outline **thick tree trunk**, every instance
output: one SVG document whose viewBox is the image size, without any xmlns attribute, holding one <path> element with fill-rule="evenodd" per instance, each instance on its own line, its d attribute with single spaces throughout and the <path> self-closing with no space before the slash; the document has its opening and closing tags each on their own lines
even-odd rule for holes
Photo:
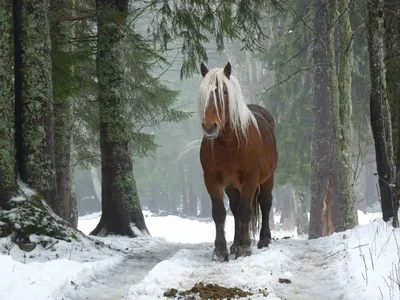
<svg viewBox="0 0 400 300">
<path fill-rule="evenodd" d="M 137 194 L 133 171 L 133 167 L 129 151 L 129 143 L 130 139 L 129 124 L 126 114 L 127 110 L 127 101 L 123 93 L 125 77 L 124 45 L 126 20 L 129 0 L 115 0 L 111 1 L 96 0 L 97 10 L 98 32 L 97 37 L 98 45 L 97 68 L 99 91 L 98 97 L 100 113 L 100 139 L 102 179 L 102 215 L 99 223 L 91 234 L 104 236 L 109 234 L 126 235 L 132 237 L 136 236 L 132 229 L 132 224 L 142 231 L 148 233 Z"/>
<path fill-rule="evenodd" d="M 55 162 L 57 189 L 57 194 L 55 206 L 55 213 L 73 226 L 77 226 L 77 219 L 76 198 L 71 196 L 71 159 L 72 141 L 73 119 L 73 106 L 72 99 L 69 92 L 71 88 L 66 82 L 70 82 L 73 73 L 72 66 L 65 65 L 71 55 L 70 36 L 71 34 L 70 23 L 61 20 L 61 16 L 66 16 L 71 14 L 72 3 L 70 1 L 58 0 L 51 1 L 51 9 L 52 13 L 51 24 L 52 60 L 52 75 L 54 90 L 54 129 L 55 151 Z"/>
<path fill-rule="evenodd" d="M 333 123 L 329 88 L 328 63 L 328 59 L 325 47 L 328 41 L 326 36 L 327 28 L 326 20 L 327 12 L 327 1 L 323 0 L 315 0 L 315 22 L 316 42 L 313 52 L 315 69 L 314 74 L 314 119 L 312 144 L 311 181 L 311 203 L 310 212 L 309 235 L 310 239 L 328 235 L 334 232 L 336 227 L 339 223 L 339 206 L 337 200 L 338 185 L 338 180 L 336 175 L 334 159 L 333 130 Z"/>
<path fill-rule="evenodd" d="M 14 1 L 14 7 L 15 87 L 16 139 L 16 150 L 20 179 L 39 192 L 54 210 L 56 210 L 55 199 L 57 194 L 56 187 L 54 145 L 53 94 L 52 78 L 50 33 L 49 24 L 49 0 L 27 0 L 23 1 Z"/>
<path fill-rule="evenodd" d="M 15 168 L 14 135 L 14 94 L 12 52 L 11 48 L 12 44 L 12 2 L 8 0 L 0 0 L 0 88 L 0 173 L 0 208 L 5 209 L 6 204 L 15 193 L 17 189 Z"/>
<path fill-rule="evenodd" d="M 387 96 L 386 72 L 386 68 L 384 60 L 384 13 L 382 0 L 366 0 L 368 11 L 368 40 L 371 80 L 370 109 L 370 114 L 371 126 L 375 144 L 375 151 L 381 201 L 383 220 L 386 221 L 393 217 L 393 209 L 391 188 L 390 185 L 393 181 L 394 175 L 394 171 L 391 118 L 389 104 Z"/>
<path fill-rule="evenodd" d="M 385 57 L 385 61 L 387 72 L 387 82 L 388 98 L 390 106 L 391 119 L 392 123 L 392 130 L 394 161 L 395 165 L 394 170 L 394 174 L 398 173 L 400 169 L 400 16 L 400 2 L 396 0 L 385 0 L 385 41 L 386 50 Z M 398 174 L 394 179 L 394 190 L 395 192 L 393 196 L 393 227 L 399 227 L 398 215 L 398 211 L 400 195 L 400 177 Z"/>
<path fill-rule="evenodd" d="M 340 231 L 350 229 L 358 225 L 356 205 L 354 173 L 352 165 L 352 125 L 351 121 L 352 111 L 351 86 L 351 81 L 354 61 L 353 60 L 352 32 L 349 14 L 349 5 L 348 0 L 340 0 L 338 1 L 331 1 L 329 5 L 328 22 L 329 30 L 327 48 L 329 67 L 330 94 L 333 120 L 335 152 L 336 161 L 338 165 L 339 187 L 338 199 L 340 210 L 340 226 L 335 227 L 335 231 Z M 341 15 L 338 31 L 338 42 L 339 50 L 335 45 L 335 31 L 338 13 Z"/>
</svg>

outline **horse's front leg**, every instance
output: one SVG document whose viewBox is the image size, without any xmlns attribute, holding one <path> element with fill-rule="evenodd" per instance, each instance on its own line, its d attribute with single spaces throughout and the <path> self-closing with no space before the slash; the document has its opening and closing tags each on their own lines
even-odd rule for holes
<svg viewBox="0 0 400 300">
<path fill-rule="evenodd" d="M 236 253 L 236 258 L 243 256 L 249 256 L 252 254 L 251 247 L 251 242 L 249 230 L 249 227 L 252 215 L 252 203 L 257 187 L 257 180 L 254 180 L 247 183 L 242 187 L 241 191 L 239 207 L 238 216 L 239 214 L 239 244 L 238 249 Z"/>
<path fill-rule="evenodd" d="M 226 216 L 226 210 L 224 204 L 224 191 L 221 185 L 217 184 L 208 183 L 208 185 L 206 180 L 206 186 L 211 198 L 212 206 L 212 214 L 216 229 L 215 247 L 213 253 L 213 260 L 228 261 L 229 253 L 228 254 L 227 244 L 225 236 L 224 228 Z"/>
<path fill-rule="evenodd" d="M 239 241 L 239 214 L 238 216 L 239 210 L 240 196 L 240 192 L 237 188 L 231 187 L 225 189 L 225 191 L 229 199 L 230 208 L 234 217 L 235 229 L 234 235 L 234 239 L 233 243 L 230 248 L 230 254 L 232 254 L 236 255 L 237 251 L 238 251 Z"/>
</svg>

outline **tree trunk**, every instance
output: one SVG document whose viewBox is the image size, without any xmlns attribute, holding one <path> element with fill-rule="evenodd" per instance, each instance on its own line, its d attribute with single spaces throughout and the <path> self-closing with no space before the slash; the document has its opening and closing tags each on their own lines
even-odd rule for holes
<svg viewBox="0 0 400 300">
<path fill-rule="evenodd" d="M 392 126 L 392 130 L 394 161 L 394 174 L 398 173 L 400 169 L 400 83 L 400 16 L 400 2 L 396 0 L 385 0 L 386 9 L 385 10 L 385 44 L 386 48 L 385 57 L 385 61 L 387 72 L 387 80 L 388 100 L 390 105 L 390 109 Z M 394 187 L 395 192 L 393 195 L 393 227 L 399 227 L 398 214 L 398 210 L 400 195 L 400 177 L 398 174 L 394 179 Z"/>
<path fill-rule="evenodd" d="M 189 185 L 189 190 L 188 188 L 189 194 L 189 216 L 193 216 L 196 217 L 197 215 L 197 196 L 196 196 L 194 188 L 192 184 L 190 182 Z"/>
<path fill-rule="evenodd" d="M 201 217 L 210 218 L 211 216 L 211 202 L 208 193 L 205 191 L 204 190 L 201 194 L 200 199 L 200 215 Z"/>
<path fill-rule="evenodd" d="M 16 152 L 20 179 L 38 191 L 54 210 L 56 210 L 55 199 L 57 194 L 56 189 L 54 142 L 53 98 L 50 36 L 49 21 L 49 0 L 27 0 L 23 1 L 14 1 L 15 84 Z"/>
<path fill-rule="evenodd" d="M 133 167 L 129 151 L 130 132 L 127 117 L 127 100 L 123 93 L 125 81 L 124 43 L 126 28 L 126 22 L 129 0 L 115 0 L 111 1 L 96 0 L 98 29 L 97 40 L 98 44 L 97 71 L 99 91 L 98 96 L 100 114 L 100 140 L 102 179 L 102 215 L 99 223 L 91 234 L 104 236 L 110 234 L 124 235 L 132 237 L 136 236 L 132 229 L 132 225 L 136 226 L 141 232 L 148 232 L 138 198 L 133 172 Z"/>
<path fill-rule="evenodd" d="M 148 209 L 153 213 L 155 213 L 159 211 L 157 199 L 158 195 L 157 194 L 157 190 L 153 187 L 151 187 L 151 198 L 149 202 Z"/>
<path fill-rule="evenodd" d="M 306 201 L 304 192 L 301 192 L 299 196 L 296 197 L 296 194 L 294 188 L 293 190 L 293 194 L 294 204 L 295 214 L 297 229 L 297 233 L 300 235 L 306 234 L 308 230 L 308 218 L 306 205 L 305 201 Z"/>
<path fill-rule="evenodd" d="M 327 48 L 329 68 L 330 94 L 333 120 L 335 160 L 338 164 L 339 188 L 338 198 L 340 211 L 340 222 L 334 231 L 340 231 L 350 229 L 358 225 L 355 191 L 354 171 L 352 165 L 352 124 L 351 119 L 352 113 L 351 82 L 354 60 L 353 61 L 352 31 L 349 14 L 349 5 L 348 0 L 341 0 L 337 1 L 331 1 L 329 5 L 328 22 L 329 27 Z M 336 52 L 335 39 L 335 31 L 338 13 L 341 15 L 338 31 L 338 38 L 339 48 Z"/>
<path fill-rule="evenodd" d="M 333 137 L 332 114 L 329 87 L 328 64 L 328 59 L 325 47 L 328 41 L 326 35 L 327 29 L 326 18 L 327 14 L 326 1 L 322 0 L 315 0 L 315 22 L 316 44 L 314 45 L 313 56 L 315 68 L 314 75 L 314 120 L 312 136 L 311 186 L 311 203 L 310 212 L 309 235 L 310 239 L 328 235 L 334 232 L 336 227 L 339 223 L 339 206 L 337 202 L 338 181 L 335 170 L 334 155 L 334 145 L 332 145 Z"/>
<path fill-rule="evenodd" d="M 73 71 L 71 66 L 66 64 L 69 60 L 71 53 L 70 38 L 71 32 L 69 23 L 61 20 L 60 16 L 66 16 L 71 13 L 72 4 L 70 1 L 58 0 L 52 0 L 51 5 L 52 16 L 51 23 L 52 63 L 52 77 L 54 89 L 54 130 L 55 152 L 55 162 L 57 189 L 57 194 L 55 206 L 55 213 L 73 226 L 77 225 L 76 204 L 75 198 L 71 197 L 71 159 L 72 141 L 73 119 L 73 105 L 70 93 L 71 87 L 68 83 L 72 80 Z"/>
<path fill-rule="evenodd" d="M 75 175 L 74 182 L 74 193 L 77 200 L 79 215 L 83 215 L 90 214 L 95 212 L 99 212 L 101 209 L 101 203 L 97 197 L 94 187 L 90 172 L 77 170 Z"/>
<path fill-rule="evenodd" d="M 14 94 L 12 52 L 11 48 L 12 42 L 12 2 L 7 0 L 0 0 L 0 88 L 0 174 L 0 210 L 5 208 L 7 203 L 17 190 L 15 167 L 14 138 Z"/>
<path fill-rule="evenodd" d="M 281 213 L 280 223 L 283 224 L 285 230 L 292 230 L 294 227 L 294 218 L 295 220 L 294 213 L 295 213 L 294 208 L 293 196 L 292 189 L 290 186 L 285 186 L 287 187 L 284 187 L 281 193 L 282 200 L 283 206 Z"/>
<path fill-rule="evenodd" d="M 390 220 L 393 216 L 393 211 L 392 196 L 390 184 L 393 182 L 394 172 L 391 118 L 388 99 L 387 97 L 386 68 L 384 60 L 384 13 L 382 0 L 370 0 L 366 2 L 368 10 L 368 39 L 369 55 L 371 78 L 370 113 L 371 127 L 375 145 L 375 150 L 379 187 L 380 191 L 382 212 L 384 221 Z"/>
<path fill-rule="evenodd" d="M 188 216 L 189 212 L 189 207 L 187 194 L 187 190 L 186 185 L 187 187 L 186 175 L 183 168 L 181 168 L 181 172 L 182 176 L 181 181 L 181 186 L 182 204 L 182 216 Z"/>
</svg>

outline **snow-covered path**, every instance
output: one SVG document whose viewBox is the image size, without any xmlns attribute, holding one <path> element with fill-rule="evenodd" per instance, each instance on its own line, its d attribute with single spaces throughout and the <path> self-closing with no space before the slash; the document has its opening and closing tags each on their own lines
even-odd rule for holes
<svg viewBox="0 0 400 300">
<path fill-rule="evenodd" d="M 190 244 L 181 244 L 165 242 L 150 244 L 144 252 L 139 248 L 133 249 L 131 253 L 123 256 L 122 260 L 116 264 L 106 269 L 93 272 L 92 276 L 83 276 L 79 283 L 75 282 L 72 284 L 68 281 L 60 290 L 60 299 L 69 300 L 82 300 L 86 299 L 101 300 L 109 300 L 122 299 L 128 292 L 130 287 L 135 283 L 143 279 L 151 269 L 159 263 L 172 257 L 179 249 L 184 248 L 192 249 L 197 245 Z"/>
<path fill-rule="evenodd" d="M 271 245 L 270 249 L 263 250 L 253 249 L 253 256 L 232 260 L 227 263 L 210 262 L 210 250 L 200 246 L 195 250 L 182 249 L 169 260 L 161 262 L 152 269 L 144 279 L 132 286 L 129 293 L 124 299 L 134 300 L 132 299 L 145 300 L 156 299 L 162 295 L 165 290 L 172 287 L 181 290 L 190 289 L 196 282 L 214 283 L 227 287 L 238 287 L 244 290 L 256 291 L 267 288 L 268 296 L 257 294 L 248 298 L 255 299 L 262 298 L 272 300 L 280 299 L 293 300 L 314 300 L 318 299 L 335 300 L 357 299 L 359 295 L 364 293 L 363 288 L 353 279 L 346 265 L 346 259 L 340 253 L 332 255 L 332 245 L 328 239 L 324 243 L 304 240 L 280 240 Z M 288 279 L 292 282 L 288 284 L 278 282 L 280 278 Z"/>
<path fill-rule="evenodd" d="M 94 246 L 86 241 L 80 244 L 59 243 L 55 251 L 35 249 L 28 257 L 16 247 L 9 250 L 10 255 L 0 255 L 0 300 L 25 300 L 28 294 L 31 300 L 59 299 L 70 300 L 137 300 L 166 299 L 163 295 L 166 290 L 173 288 L 180 291 L 190 289 L 199 282 L 217 284 L 224 287 L 235 287 L 255 293 L 245 299 L 290 300 L 351 300 L 355 299 L 372 300 L 389 300 L 400 299 L 398 284 L 400 280 L 400 252 L 399 248 L 400 232 L 380 220 L 370 223 L 371 219 L 365 220 L 363 225 L 345 232 L 314 240 L 299 239 L 293 234 L 286 232 L 273 232 L 275 238 L 291 235 L 295 239 L 280 239 L 272 243 L 269 248 L 260 250 L 253 246 L 253 255 L 224 263 L 211 261 L 214 233 L 214 223 L 169 216 L 165 217 L 148 217 L 146 221 L 153 236 L 130 239 L 122 237 L 97 238 L 112 248 Z M 80 229 L 86 233 L 98 223 L 98 216 L 80 220 Z M 227 218 L 227 241 L 232 242 L 233 220 Z M 279 279 L 289 279 L 290 283 L 281 283 Z M 7 241 L 2 239 L 2 247 L 6 246 Z"/>
</svg>

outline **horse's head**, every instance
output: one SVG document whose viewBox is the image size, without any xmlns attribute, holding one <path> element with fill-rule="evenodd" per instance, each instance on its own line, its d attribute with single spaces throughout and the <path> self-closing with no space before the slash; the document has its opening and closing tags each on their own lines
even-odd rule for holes
<svg viewBox="0 0 400 300">
<path fill-rule="evenodd" d="M 199 111 L 201 115 L 202 126 L 205 136 L 212 139 L 217 137 L 221 128 L 224 128 L 229 121 L 229 100 L 227 83 L 228 85 L 231 75 L 231 64 L 228 62 L 224 69 L 215 68 L 210 70 L 201 62 L 201 73 L 204 78 L 200 88 Z"/>
</svg>

